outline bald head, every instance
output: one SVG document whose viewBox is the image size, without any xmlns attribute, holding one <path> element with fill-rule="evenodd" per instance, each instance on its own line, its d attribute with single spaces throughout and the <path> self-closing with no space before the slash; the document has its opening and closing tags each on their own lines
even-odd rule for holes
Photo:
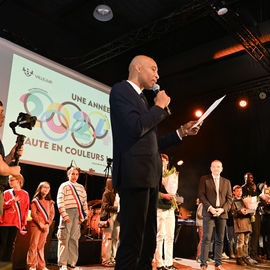
<svg viewBox="0 0 270 270">
<path fill-rule="evenodd" d="M 138 65 L 142 66 L 143 65 L 148 61 L 154 61 L 153 59 L 147 56 L 143 55 L 138 55 L 134 57 L 130 63 L 129 68 L 129 72 L 134 72 L 136 70 L 136 66 Z"/>
<path fill-rule="evenodd" d="M 152 87 L 156 82 L 159 77 L 158 74 L 158 70 L 156 62 L 151 58 L 147 56 L 141 55 L 137 55 L 139 56 L 134 57 L 131 62 L 129 66 L 129 77 L 128 79 L 136 84 L 141 88 L 139 89 L 152 89 Z"/>
<path fill-rule="evenodd" d="M 218 160 L 213 160 L 215 161 L 212 161 L 210 169 L 212 173 L 212 174 L 214 177 L 218 177 L 222 171 L 223 170 L 222 163 L 222 162 Z"/>
</svg>

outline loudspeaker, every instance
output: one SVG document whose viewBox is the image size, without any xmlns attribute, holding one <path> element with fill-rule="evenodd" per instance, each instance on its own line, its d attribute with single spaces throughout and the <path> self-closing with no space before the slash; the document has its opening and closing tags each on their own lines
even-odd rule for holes
<svg viewBox="0 0 270 270">
<path fill-rule="evenodd" d="M 196 226 L 194 222 L 178 221 L 176 224 L 174 250 L 174 257 L 187 258 L 193 258 L 196 256 L 197 244 L 198 243 L 197 230 Z"/>
<path fill-rule="evenodd" d="M 83 236 L 82 236 L 79 241 L 79 256 L 78 260 L 77 265 L 81 265 L 100 264 L 101 262 L 101 246 L 102 240 L 100 239 L 90 239 L 92 240 L 87 239 Z M 49 252 L 48 255 L 48 262 L 53 264 L 57 264 L 57 254 L 58 240 L 56 239 L 52 239 Z"/>
</svg>

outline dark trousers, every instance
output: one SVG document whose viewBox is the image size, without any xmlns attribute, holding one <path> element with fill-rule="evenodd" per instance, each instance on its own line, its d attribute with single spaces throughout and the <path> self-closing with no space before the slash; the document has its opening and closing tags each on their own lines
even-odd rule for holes
<svg viewBox="0 0 270 270">
<path fill-rule="evenodd" d="M 152 270 L 152 261 L 156 246 L 157 218 L 157 209 L 158 187 L 154 188 L 119 189 L 120 201 L 120 244 L 117 251 L 116 260 L 116 270 Z"/>
<path fill-rule="evenodd" d="M 270 214 L 264 214 L 262 217 L 262 224 L 263 240 L 264 254 L 268 255 L 267 256 L 267 259 L 270 260 Z"/>
<path fill-rule="evenodd" d="M 215 266 L 219 266 L 222 262 L 221 257 L 222 257 L 223 245 L 224 236 L 226 223 L 226 219 L 224 219 L 216 217 L 211 217 L 205 216 L 207 217 L 203 217 L 203 236 L 201 250 L 201 267 L 203 266 L 207 266 L 207 262 L 209 249 L 210 244 L 214 228 L 215 228 L 214 243 L 214 254 Z"/>
<path fill-rule="evenodd" d="M 0 261 L 11 261 L 11 256 L 13 251 L 18 228 L 14 226 L 0 226 Z"/>
<path fill-rule="evenodd" d="M 252 231 L 250 241 L 250 256 L 254 258 L 255 258 L 258 256 L 259 246 L 259 241 L 261 226 L 261 215 L 260 215 L 257 213 L 256 212 L 255 218 L 255 222 L 252 222 Z"/>
</svg>

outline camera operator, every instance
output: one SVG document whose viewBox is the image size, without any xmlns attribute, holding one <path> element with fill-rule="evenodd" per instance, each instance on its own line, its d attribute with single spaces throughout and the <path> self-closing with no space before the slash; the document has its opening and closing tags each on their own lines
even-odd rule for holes
<svg viewBox="0 0 270 270">
<path fill-rule="evenodd" d="M 16 147 L 16 145 L 11 149 L 10 153 L 6 156 L 5 155 L 4 149 L 1 139 L 0 141 L 0 216 L 2 215 L 3 209 L 3 192 L 7 186 L 8 184 L 8 176 L 11 175 L 16 176 L 20 175 L 20 166 L 9 166 L 10 163 L 14 160 L 14 156 Z M 0 100 L 0 127 L 2 127 L 5 118 L 3 104 Z M 19 150 L 18 148 L 17 155 L 21 157 L 23 150 L 22 146 Z"/>
</svg>

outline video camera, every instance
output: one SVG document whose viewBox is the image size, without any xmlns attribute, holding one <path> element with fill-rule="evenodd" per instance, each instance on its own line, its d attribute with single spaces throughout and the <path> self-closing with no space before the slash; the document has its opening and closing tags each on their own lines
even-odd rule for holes
<svg viewBox="0 0 270 270">
<path fill-rule="evenodd" d="M 107 165 L 104 171 L 105 173 L 105 178 L 108 178 L 109 175 L 112 168 L 111 169 L 113 160 L 112 158 L 107 158 Z"/>
<path fill-rule="evenodd" d="M 16 122 L 14 121 L 9 124 L 10 127 L 15 135 L 17 135 L 17 141 L 16 139 L 17 146 L 15 150 L 15 155 L 14 153 L 15 160 L 15 164 L 18 165 L 19 157 L 17 153 L 17 150 L 20 149 L 23 144 L 24 144 L 25 136 L 21 134 L 18 134 L 15 129 L 18 126 L 22 128 L 26 128 L 30 130 L 32 130 L 32 126 L 33 128 L 36 122 L 37 118 L 37 117 L 29 115 L 30 114 L 20 112 L 17 118 Z"/>
</svg>

